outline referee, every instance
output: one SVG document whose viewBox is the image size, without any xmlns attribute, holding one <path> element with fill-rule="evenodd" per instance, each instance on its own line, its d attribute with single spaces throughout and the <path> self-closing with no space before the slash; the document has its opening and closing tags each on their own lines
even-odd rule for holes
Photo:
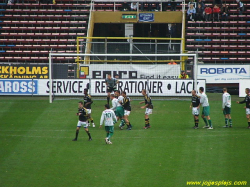
<svg viewBox="0 0 250 187">
<path fill-rule="evenodd" d="M 107 103 L 109 106 L 110 97 L 110 95 L 113 91 L 114 93 L 117 89 L 117 85 L 118 81 L 116 78 L 112 78 L 111 75 L 112 74 L 108 74 L 107 78 L 105 80 L 107 87 Z"/>
</svg>

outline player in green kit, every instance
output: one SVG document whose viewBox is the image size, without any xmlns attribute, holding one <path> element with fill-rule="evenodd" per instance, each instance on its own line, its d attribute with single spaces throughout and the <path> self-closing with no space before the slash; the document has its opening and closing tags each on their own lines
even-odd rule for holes
<svg viewBox="0 0 250 187">
<path fill-rule="evenodd" d="M 140 104 L 145 103 L 145 105 L 140 108 L 146 108 L 145 115 L 145 125 L 144 129 L 149 129 L 151 127 L 150 124 L 149 115 L 152 114 L 153 109 L 153 105 L 151 99 L 152 98 L 148 95 L 146 90 L 144 89 L 142 90 L 142 94 L 144 97 L 144 101 L 140 102 Z"/>
<path fill-rule="evenodd" d="M 250 90 L 248 87 L 247 89 L 246 87 L 245 92 L 247 95 L 246 95 L 244 100 L 240 102 L 238 100 L 237 103 L 240 104 L 246 103 L 245 110 L 246 108 L 246 117 L 248 121 L 248 127 L 250 130 Z"/>
<path fill-rule="evenodd" d="M 102 115 L 100 121 L 100 129 L 102 126 L 104 122 L 105 126 L 105 130 L 107 133 L 105 140 L 106 144 L 112 144 L 112 141 L 111 143 L 110 139 L 113 135 L 114 131 L 114 123 L 116 123 L 116 117 L 114 111 L 110 109 L 109 105 L 107 104 L 105 105 L 105 109 L 102 113 Z"/>
<path fill-rule="evenodd" d="M 227 88 L 223 88 L 222 104 L 222 109 L 225 119 L 225 126 L 222 126 L 225 128 L 232 127 L 231 111 L 231 95 L 227 92 Z M 229 121 L 229 126 L 228 124 Z"/>
<path fill-rule="evenodd" d="M 205 126 L 203 128 L 213 129 L 212 123 L 210 117 L 210 108 L 207 95 L 204 92 L 204 88 L 202 87 L 199 88 L 200 98 L 200 105 L 197 107 L 200 108 L 201 104 L 203 108 L 202 113 L 202 117 L 205 123 Z"/>
<path fill-rule="evenodd" d="M 199 119 L 199 113 L 200 109 L 198 107 L 200 104 L 200 100 L 199 95 L 198 97 L 195 90 L 192 90 L 192 97 L 191 102 L 190 109 L 192 109 L 192 113 L 194 117 L 195 126 L 192 128 L 197 129 L 198 129 Z"/>
<path fill-rule="evenodd" d="M 121 122 L 119 126 L 120 129 L 123 130 L 123 126 L 125 125 L 124 114 L 124 109 L 122 105 L 123 103 L 123 97 L 124 96 L 120 95 L 120 91 L 118 90 L 115 92 L 117 97 L 117 102 L 116 113 L 115 113 L 117 117 L 117 122 L 120 118 Z"/>
</svg>

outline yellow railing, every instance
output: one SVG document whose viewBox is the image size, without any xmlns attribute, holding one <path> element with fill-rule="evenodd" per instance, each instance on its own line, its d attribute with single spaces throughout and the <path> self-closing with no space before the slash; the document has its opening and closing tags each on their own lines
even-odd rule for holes
<svg viewBox="0 0 250 187">
<path fill-rule="evenodd" d="M 184 54 L 185 48 L 185 38 L 161 38 L 135 37 L 77 37 L 77 54 L 80 54 L 80 41 L 85 40 L 83 41 L 88 41 L 86 42 L 90 44 L 89 45 L 87 44 L 85 52 L 86 54 L 90 54 L 90 51 L 91 43 L 93 39 L 103 39 L 104 41 L 109 40 L 119 40 L 117 39 L 124 40 L 132 39 L 135 40 L 152 40 L 159 41 L 167 40 L 165 41 L 172 40 L 177 40 L 182 41 L 182 44 L 181 49 L 183 52 Z M 127 62 L 129 61 L 127 60 L 116 60 L 118 59 L 112 60 L 90 60 L 90 58 L 88 57 L 83 60 L 81 60 L 79 56 L 77 56 L 76 63 L 77 63 L 77 67 L 79 67 L 79 63 L 81 62 L 85 62 L 87 64 L 94 61 L 95 62 L 113 62 L 122 63 Z M 170 60 L 132 60 L 128 62 L 149 62 L 159 63 L 170 62 Z M 184 61 L 185 63 L 186 58 L 182 58 L 181 60 L 174 60 L 177 62 L 182 62 L 182 69 L 184 69 L 185 65 Z M 121 55 L 122 57 L 122 54 Z"/>
</svg>

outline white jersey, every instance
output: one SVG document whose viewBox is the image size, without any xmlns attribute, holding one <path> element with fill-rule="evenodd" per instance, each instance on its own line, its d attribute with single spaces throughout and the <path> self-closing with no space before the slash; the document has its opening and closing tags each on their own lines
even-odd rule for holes
<svg viewBox="0 0 250 187">
<path fill-rule="evenodd" d="M 200 102 L 203 107 L 209 106 L 208 98 L 206 94 L 204 92 L 198 96 L 200 96 Z"/>
<path fill-rule="evenodd" d="M 222 99 L 223 97 L 222 108 L 225 109 L 223 108 L 227 107 L 231 108 L 231 98 L 230 94 L 226 92 L 226 93 L 223 94 Z"/>
<path fill-rule="evenodd" d="M 123 103 L 123 96 L 120 95 L 118 98 L 118 102 L 117 102 L 118 104 L 117 104 L 117 107 L 119 107 L 123 105 L 121 103 Z M 120 102 L 122 102 L 120 103 Z"/>
<path fill-rule="evenodd" d="M 100 122 L 100 124 L 101 126 L 104 122 L 105 126 L 113 126 L 115 125 L 113 124 L 117 122 L 116 117 L 114 111 L 110 109 L 107 109 L 103 111 L 102 114 Z"/>
<path fill-rule="evenodd" d="M 112 101 L 112 108 L 110 108 L 114 111 L 116 111 L 116 110 L 118 103 L 118 99 L 116 98 L 115 97 Z"/>
</svg>

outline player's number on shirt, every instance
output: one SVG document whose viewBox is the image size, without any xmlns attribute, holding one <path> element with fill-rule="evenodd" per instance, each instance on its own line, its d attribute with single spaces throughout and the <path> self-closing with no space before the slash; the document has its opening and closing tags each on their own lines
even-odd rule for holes
<svg viewBox="0 0 250 187">
<path fill-rule="evenodd" d="M 112 117 L 111 113 L 105 113 L 105 117 L 107 118 L 111 118 Z"/>
</svg>

